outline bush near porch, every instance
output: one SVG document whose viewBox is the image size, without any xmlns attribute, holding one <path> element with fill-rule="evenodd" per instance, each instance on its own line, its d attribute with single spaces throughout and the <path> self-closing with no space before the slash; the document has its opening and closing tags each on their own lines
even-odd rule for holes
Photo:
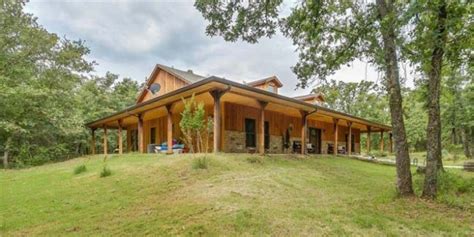
<svg viewBox="0 0 474 237">
<path fill-rule="evenodd" d="M 467 236 L 473 233 L 474 214 L 472 204 L 466 202 L 454 208 L 439 202 L 427 202 L 416 199 L 396 199 L 394 190 L 395 168 L 338 157 L 326 156 L 310 156 L 276 155 L 263 157 L 264 162 L 248 162 L 255 156 L 246 154 L 221 154 L 208 156 L 208 169 L 193 169 L 190 155 L 156 155 L 128 154 L 121 156 L 112 156 L 107 159 L 107 166 L 113 172 L 109 177 L 99 178 L 104 165 L 102 156 L 85 157 L 64 162 L 20 170 L 8 170 L 0 173 L 2 192 L 0 206 L 0 228 L 2 235 L 166 235 L 283 235 L 287 236 L 310 235 L 362 235 L 366 236 L 395 235 L 442 235 Z M 74 175 L 74 168 L 86 164 L 86 171 Z M 474 177 L 473 173 L 456 173 L 468 180 Z M 467 200 L 473 200 L 472 192 L 460 194 Z"/>
</svg>

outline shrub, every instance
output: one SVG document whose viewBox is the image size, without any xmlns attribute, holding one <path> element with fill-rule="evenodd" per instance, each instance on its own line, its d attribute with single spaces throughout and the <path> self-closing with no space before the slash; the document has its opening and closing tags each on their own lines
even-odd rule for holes
<svg viewBox="0 0 474 237">
<path fill-rule="evenodd" d="M 100 177 L 106 177 L 111 175 L 112 173 L 110 169 L 105 165 L 104 166 L 100 174 Z"/>
<path fill-rule="evenodd" d="M 438 173 L 438 180 L 437 201 L 448 205 L 452 207 L 462 208 L 460 209 L 468 208 L 471 204 L 471 198 L 474 192 L 474 178 L 465 178 L 455 173 L 448 171 Z M 417 193 L 421 193 L 423 189 L 424 181 L 424 175 L 416 174 L 414 181 L 414 187 Z"/>
<path fill-rule="evenodd" d="M 208 162 L 206 157 L 201 157 L 203 158 L 197 158 L 193 159 L 192 164 L 192 168 L 195 169 L 207 169 L 208 167 Z"/>
<path fill-rule="evenodd" d="M 74 174 L 79 174 L 87 171 L 87 169 L 85 165 L 83 164 L 78 166 L 74 169 Z"/>
<path fill-rule="evenodd" d="M 246 158 L 247 162 L 251 163 L 262 164 L 264 163 L 264 161 L 263 157 L 257 156 L 250 156 Z"/>
</svg>

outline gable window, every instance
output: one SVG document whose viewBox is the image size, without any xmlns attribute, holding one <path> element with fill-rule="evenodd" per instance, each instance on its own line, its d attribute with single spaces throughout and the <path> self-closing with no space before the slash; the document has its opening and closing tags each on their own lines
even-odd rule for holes
<svg viewBox="0 0 474 237">
<path fill-rule="evenodd" d="M 268 84 L 267 87 L 267 91 L 271 92 L 275 92 L 275 86 L 272 84 Z"/>
<path fill-rule="evenodd" d="M 155 137 L 156 139 L 156 128 L 154 127 L 153 126 L 150 130 L 150 144 L 155 144 L 156 140 Z"/>
<path fill-rule="evenodd" d="M 245 121 L 245 129 L 246 139 L 245 141 L 246 147 L 256 147 L 256 128 L 255 123 L 256 125 L 255 119 L 250 119 L 246 118 Z"/>
</svg>

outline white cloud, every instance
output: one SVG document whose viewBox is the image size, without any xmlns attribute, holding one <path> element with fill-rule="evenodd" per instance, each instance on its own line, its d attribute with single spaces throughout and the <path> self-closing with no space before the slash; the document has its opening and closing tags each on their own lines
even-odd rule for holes
<svg viewBox="0 0 474 237">
<path fill-rule="evenodd" d="M 160 63 L 184 69 L 190 69 L 203 75 L 214 75 L 241 82 L 243 80 L 249 81 L 276 74 L 286 86 L 281 91 L 285 95 L 294 96 L 309 92 L 310 89 L 294 91 L 297 80 L 290 68 L 296 63 L 298 58 L 290 41 L 279 34 L 271 39 L 263 39 L 257 44 L 250 44 L 242 42 L 231 43 L 217 37 L 211 38 L 205 35 L 205 27 L 207 23 L 194 7 L 192 1 L 168 2 L 137 2 L 97 1 L 80 2 L 31 2 L 26 5 L 26 10 L 38 17 L 38 22 L 51 32 L 66 36 L 71 39 L 83 39 L 91 49 L 91 54 L 87 58 L 100 63 L 97 67 L 97 73 L 102 74 L 108 71 L 136 79 L 141 82 L 148 76 L 156 63 Z M 355 62 L 351 68 L 343 68 L 335 74 L 332 78 L 345 81 L 358 81 L 365 78 L 365 63 Z M 377 74 L 375 70 L 369 67 L 367 80 L 377 80 Z"/>
</svg>

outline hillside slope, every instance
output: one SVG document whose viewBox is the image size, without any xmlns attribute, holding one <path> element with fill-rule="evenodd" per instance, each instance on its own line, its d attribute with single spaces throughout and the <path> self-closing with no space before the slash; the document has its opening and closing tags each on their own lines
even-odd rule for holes
<svg viewBox="0 0 474 237">
<path fill-rule="evenodd" d="M 395 171 L 393 167 L 377 165 L 349 159 L 319 156 L 307 158 L 276 156 L 255 159 L 253 155 L 223 155 L 209 158 L 209 169 L 192 169 L 192 156 L 186 155 L 175 156 L 130 154 L 121 156 L 109 157 L 106 165 L 113 171 L 111 176 L 100 178 L 99 174 L 104 165 L 102 156 L 85 157 L 65 162 L 27 169 L 0 172 L 2 195 L 0 206 L 1 230 L 5 235 L 95 235 L 273 235 L 284 236 L 307 235 L 342 235 L 346 234 L 367 235 L 470 235 L 473 231 L 474 216 L 472 212 L 417 200 L 401 200 L 395 198 Z M 72 170 L 85 163 L 88 171 L 75 175 Z"/>
</svg>

